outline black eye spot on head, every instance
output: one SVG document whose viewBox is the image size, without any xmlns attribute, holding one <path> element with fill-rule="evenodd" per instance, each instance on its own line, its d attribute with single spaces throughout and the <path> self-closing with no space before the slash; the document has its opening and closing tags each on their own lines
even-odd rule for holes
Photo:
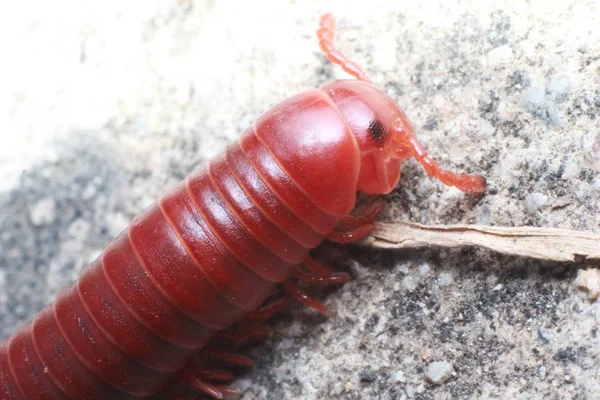
<svg viewBox="0 0 600 400">
<path fill-rule="evenodd" d="M 386 128 L 384 124 L 380 121 L 378 120 L 371 120 L 368 127 L 369 131 L 371 137 L 374 142 L 378 143 L 384 140 L 386 135 Z"/>
</svg>

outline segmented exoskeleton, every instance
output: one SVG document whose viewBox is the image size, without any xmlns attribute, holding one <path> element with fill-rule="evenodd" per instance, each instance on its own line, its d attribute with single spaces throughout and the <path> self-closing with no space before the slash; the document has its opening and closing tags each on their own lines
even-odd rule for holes
<svg viewBox="0 0 600 400">
<path fill-rule="evenodd" d="M 249 360 L 215 346 L 214 337 L 234 340 L 265 335 L 262 323 L 287 305 L 287 299 L 264 303 L 281 284 L 288 296 L 323 312 L 325 307 L 305 294 L 300 286 L 343 283 L 349 276 L 335 272 L 311 259 L 309 253 L 325 239 L 345 243 L 367 235 L 382 203 L 377 201 L 360 213 L 354 213 L 357 193 L 388 194 L 399 182 L 402 162 L 414 156 L 430 175 L 465 192 L 483 193 L 486 181 L 479 175 L 455 174 L 440 168 L 419 142 L 405 114 L 390 97 L 373 87 L 361 67 L 345 58 L 333 45 L 334 18 L 330 15 L 322 16 L 318 33 L 321 48 L 333 63 L 340 65 L 358 80 L 337 81 L 296 95 L 269 110 L 205 168 L 194 172 L 135 219 L 129 228 L 113 241 L 70 288 L 0 347 L 0 399 L 130 399 L 148 397 L 160 391 L 173 399 L 184 391 L 185 384 L 218 398 L 236 391 L 213 382 L 231 379 L 231 375 L 198 361 L 206 356 L 246 365 Z"/>
</svg>

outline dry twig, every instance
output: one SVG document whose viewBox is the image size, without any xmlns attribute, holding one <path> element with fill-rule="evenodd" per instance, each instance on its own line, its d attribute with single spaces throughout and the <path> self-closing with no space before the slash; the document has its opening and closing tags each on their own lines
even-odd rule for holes
<svg viewBox="0 0 600 400">
<path fill-rule="evenodd" d="M 398 222 L 379 222 L 372 233 L 360 243 L 373 247 L 391 249 L 401 249 L 433 247 L 453 248 L 471 246 L 477 246 L 505 254 L 528 257 L 539 259 L 566 262 L 580 262 L 587 259 L 600 260 L 600 234 L 588 232 L 551 228 L 523 227 L 501 227 L 470 225 L 442 225 L 428 226 L 414 223 Z"/>
</svg>

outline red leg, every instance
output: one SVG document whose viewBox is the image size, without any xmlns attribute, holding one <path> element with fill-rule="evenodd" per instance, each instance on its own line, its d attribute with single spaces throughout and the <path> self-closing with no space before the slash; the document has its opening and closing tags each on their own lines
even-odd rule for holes
<svg viewBox="0 0 600 400">
<path fill-rule="evenodd" d="M 343 70 L 358 79 L 371 83 L 370 79 L 366 75 L 362 68 L 356 63 L 347 59 L 345 55 L 340 52 L 335 46 L 333 41 L 336 22 L 332 14 L 326 13 L 320 19 L 319 28 L 317 32 L 317 36 L 319 40 L 319 45 L 322 50 L 330 61 L 334 64 L 341 66 Z"/>
<path fill-rule="evenodd" d="M 277 314 L 289 308 L 290 302 L 289 298 L 281 298 L 266 305 L 257 310 L 252 312 L 246 317 L 244 321 L 240 323 L 240 327 L 247 328 L 253 327 L 257 327 L 264 323 L 273 317 Z"/>
<path fill-rule="evenodd" d="M 240 392 L 233 388 L 228 386 L 218 385 L 216 385 L 216 388 L 224 394 L 222 395 L 229 396 L 236 396 L 240 394 Z"/>
<path fill-rule="evenodd" d="M 283 284 L 285 289 L 293 299 L 304 304 L 313 309 L 324 314 L 327 312 L 327 308 L 323 304 L 319 302 L 302 291 L 299 287 L 294 284 L 289 280 L 286 280 Z"/>
<path fill-rule="evenodd" d="M 320 286 L 328 286 L 334 284 L 342 284 L 346 282 L 350 279 L 350 275 L 342 272 L 332 272 L 328 275 L 316 275 L 303 271 L 301 267 L 297 266 L 294 270 L 294 272 L 299 281 L 309 285 Z"/>
<path fill-rule="evenodd" d="M 294 270 L 295 277 L 301 282 L 308 285 L 319 286 L 327 286 L 335 284 L 342 284 L 346 282 L 351 278 L 349 274 L 342 272 L 334 272 L 328 267 L 317 262 L 309 257 L 303 264 L 305 269 L 300 266 L 296 266 Z M 327 310 L 325 306 L 305 293 L 297 286 L 288 279 L 284 284 L 284 288 L 292 298 L 324 314 Z"/>
<path fill-rule="evenodd" d="M 262 325 L 277 314 L 287 309 L 291 301 L 289 298 L 281 298 L 266 305 L 259 309 L 252 312 L 243 319 L 233 326 L 219 333 L 216 337 L 233 343 L 234 350 L 249 343 L 257 343 L 267 338 L 272 332 L 272 330 Z"/>
<path fill-rule="evenodd" d="M 204 354 L 208 356 L 230 364 L 234 364 L 236 365 L 250 367 L 254 365 L 254 361 L 246 357 L 239 354 L 230 352 L 224 351 L 212 346 L 209 346 L 201 350 L 203 355 Z"/>
<path fill-rule="evenodd" d="M 223 399 L 224 397 L 223 393 L 218 387 L 200 379 L 194 376 L 190 376 L 188 383 L 192 388 L 204 393 L 216 399 Z"/>
<path fill-rule="evenodd" d="M 214 381 L 212 380 L 220 381 L 229 382 L 233 381 L 234 377 L 232 373 L 228 371 L 200 366 L 192 366 L 191 369 L 194 375 L 198 378 L 203 380 L 207 380 Z"/>
<path fill-rule="evenodd" d="M 382 211 L 385 206 L 385 202 L 382 198 L 378 198 L 364 211 L 357 215 L 347 215 L 341 222 L 345 224 L 354 227 L 359 227 L 363 225 L 373 224 L 378 214 Z"/>
<path fill-rule="evenodd" d="M 314 275 L 323 276 L 329 276 L 333 272 L 331 268 L 328 266 L 319 263 L 310 257 L 309 257 L 304 261 L 304 265 L 306 266 L 310 273 Z"/>
<path fill-rule="evenodd" d="M 354 215 L 347 215 L 341 222 L 336 229 L 327 236 L 327 239 L 333 242 L 343 244 L 357 241 L 365 237 L 372 231 L 374 222 L 378 214 L 381 212 L 385 205 L 385 202 L 379 198 L 372 202 L 367 208 Z M 353 228 L 348 230 L 341 230 L 339 228 L 345 225 Z"/>
<path fill-rule="evenodd" d="M 326 238 L 330 241 L 337 243 L 343 244 L 348 243 L 355 242 L 363 238 L 369 234 L 373 229 L 373 224 L 366 224 L 350 230 L 346 231 L 334 231 L 329 234 Z"/>
<path fill-rule="evenodd" d="M 235 395 L 239 394 L 237 390 L 225 385 L 215 385 L 211 381 L 223 381 L 228 382 L 233 380 L 233 374 L 228 371 L 211 368 L 209 359 L 216 359 L 220 361 L 241 366 L 251 367 L 255 363 L 250 359 L 238 353 L 223 350 L 220 345 L 210 344 L 197 353 L 194 360 L 173 379 L 181 385 L 189 387 L 193 390 L 202 392 L 216 399 L 221 399 L 228 395 Z M 290 298 L 283 298 L 272 302 L 251 313 L 233 328 L 220 333 L 217 338 L 229 340 L 236 345 L 251 340 L 262 339 L 270 334 L 270 329 L 260 326 L 275 315 L 289 307 Z M 176 387 L 167 387 L 161 393 L 161 398 L 189 400 L 197 398 L 194 394 L 183 393 Z"/>
<path fill-rule="evenodd" d="M 198 366 L 191 364 L 173 378 L 172 382 L 177 385 L 173 386 L 170 385 L 162 390 L 158 397 L 159 399 L 180 400 L 193 400 L 198 398 L 197 392 L 202 392 L 216 399 L 223 399 L 225 395 L 231 395 L 240 394 L 237 390 L 225 385 L 214 385 L 209 381 L 222 381 L 229 382 L 234 379 L 233 374 L 227 371 Z"/>
</svg>

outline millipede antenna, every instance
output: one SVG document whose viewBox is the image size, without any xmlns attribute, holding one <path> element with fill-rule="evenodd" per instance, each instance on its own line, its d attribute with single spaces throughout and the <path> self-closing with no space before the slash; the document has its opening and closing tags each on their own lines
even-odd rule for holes
<svg viewBox="0 0 600 400">
<path fill-rule="evenodd" d="M 319 46 L 329 60 L 334 64 L 341 66 L 343 70 L 358 79 L 371 84 L 371 81 L 360 66 L 356 62 L 348 60 L 344 54 L 335 47 L 334 41 L 336 22 L 334 17 L 331 13 L 327 13 L 322 15 L 319 21 L 319 28 L 317 31 L 317 36 L 319 40 Z"/>
</svg>

